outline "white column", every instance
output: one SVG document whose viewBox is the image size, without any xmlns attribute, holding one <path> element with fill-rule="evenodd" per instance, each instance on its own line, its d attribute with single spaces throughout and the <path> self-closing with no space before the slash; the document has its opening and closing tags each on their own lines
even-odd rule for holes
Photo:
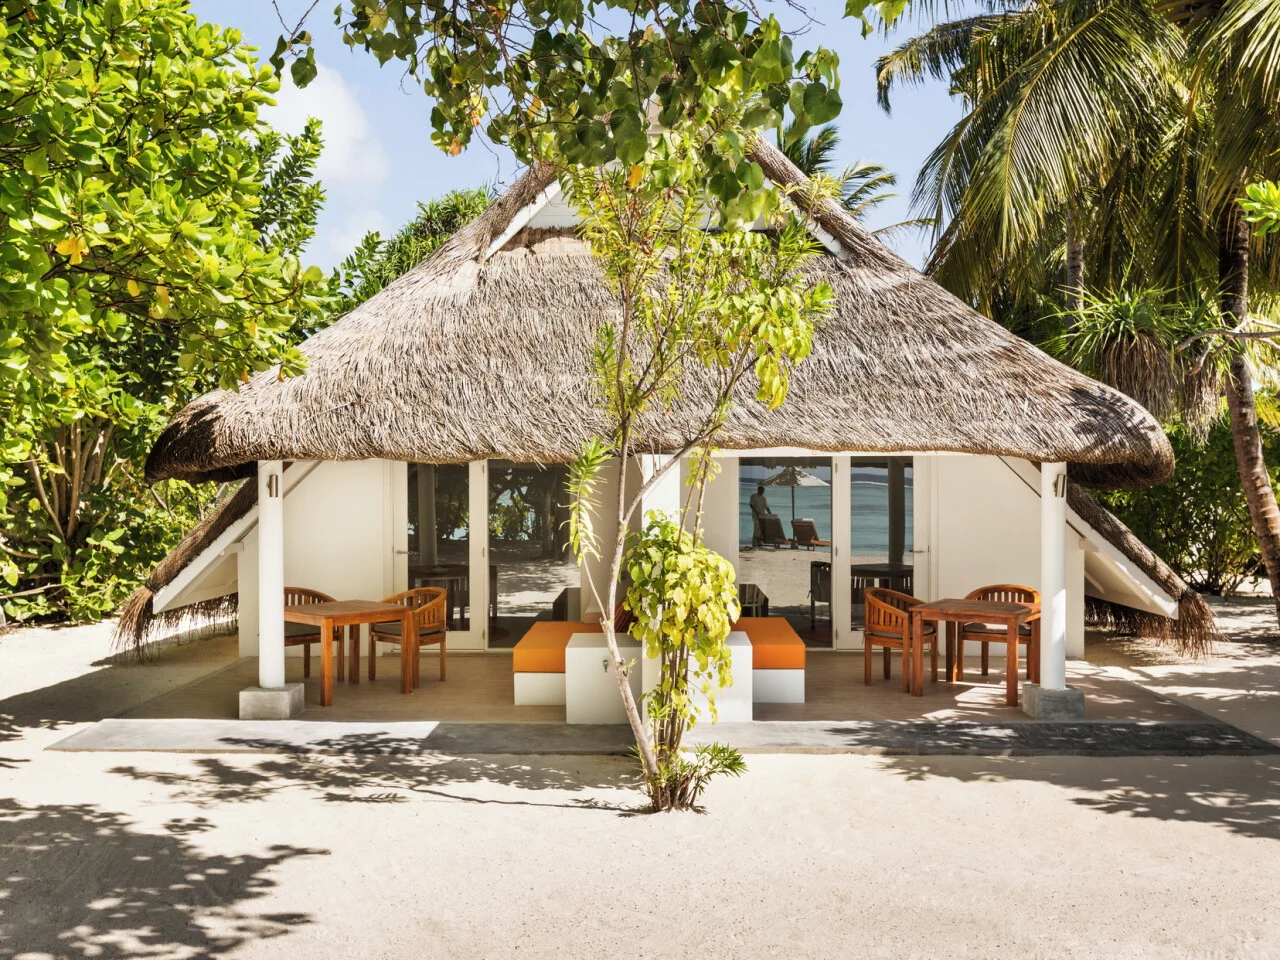
<svg viewBox="0 0 1280 960">
<path fill-rule="evenodd" d="M 851 559 L 851 458 L 847 456 L 833 456 L 832 461 L 831 524 L 832 556 L 831 561 L 831 610 L 833 633 L 833 648 L 838 649 L 853 649 L 855 645 L 852 624 L 852 599 L 849 567 Z"/>
<path fill-rule="evenodd" d="M 419 564 L 429 567 L 438 565 L 437 521 L 436 512 L 436 469 L 434 464 L 418 464 L 416 471 L 417 485 Z"/>
<path fill-rule="evenodd" d="M 258 488 L 258 630 L 259 686 L 264 689 L 278 690 L 285 688 L 285 658 L 283 613 L 284 599 L 284 513 L 283 465 L 281 461 L 259 461 L 257 478 Z"/>
<path fill-rule="evenodd" d="M 1067 610 L 1066 573 L 1066 468 L 1064 463 L 1042 463 L 1040 468 L 1041 496 L 1041 662 L 1040 686 L 1047 690 L 1066 690 L 1066 632 Z"/>
</svg>

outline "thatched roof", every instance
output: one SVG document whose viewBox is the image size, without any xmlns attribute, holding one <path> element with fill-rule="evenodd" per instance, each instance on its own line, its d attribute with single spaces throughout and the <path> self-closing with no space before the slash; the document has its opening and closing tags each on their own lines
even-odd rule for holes
<svg viewBox="0 0 1280 960">
<path fill-rule="evenodd" d="M 588 248 L 569 231 L 522 229 L 497 251 L 489 250 L 533 199 L 555 182 L 553 170 L 534 167 L 481 216 L 418 266 L 302 345 L 310 366 L 302 376 L 280 380 L 269 370 L 236 391 L 214 391 L 188 405 L 165 430 L 146 464 L 149 478 L 219 479 L 244 475 L 256 460 L 341 460 L 378 458 L 422 462 L 459 462 L 491 458 L 545 462 L 564 461 L 605 424 L 588 384 L 588 356 L 601 322 L 617 313 Z M 827 452 L 962 452 L 1071 463 L 1073 477 L 1093 486 L 1157 483 L 1172 472 L 1173 456 L 1160 425 L 1131 399 L 1055 361 L 962 303 L 881 245 L 834 203 L 817 204 L 815 218 L 832 252 L 815 267 L 834 287 L 837 309 L 816 335 L 813 353 L 797 371 L 787 403 L 770 413 L 752 401 L 741 403 L 718 442 L 725 449 L 800 447 Z M 704 388 L 691 373 L 684 407 L 654 418 L 644 431 L 656 448 L 677 449 L 691 430 Z M 774 182 L 807 189 L 805 177 L 771 145 L 757 139 L 751 153 Z"/>
<path fill-rule="evenodd" d="M 1077 485 L 1071 483 L 1068 488 L 1068 505 L 1090 527 L 1128 558 L 1178 604 L 1178 617 L 1173 619 L 1101 601 L 1090 603 L 1089 618 L 1091 622 L 1163 642 L 1186 654 L 1203 655 L 1209 653 L 1212 642 L 1223 639 L 1211 609 L 1201 596 L 1192 588 L 1118 518 Z"/>
</svg>

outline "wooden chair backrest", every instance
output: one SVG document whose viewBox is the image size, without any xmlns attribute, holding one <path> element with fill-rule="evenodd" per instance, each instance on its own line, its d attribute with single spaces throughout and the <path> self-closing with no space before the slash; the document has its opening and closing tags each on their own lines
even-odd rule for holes
<svg viewBox="0 0 1280 960">
<path fill-rule="evenodd" d="M 447 615 L 446 605 L 447 601 L 447 589 L 440 587 L 421 587 L 398 593 L 386 598 L 381 602 L 397 604 L 415 609 L 419 628 L 424 632 L 444 629 Z"/>
<path fill-rule="evenodd" d="M 795 538 L 799 543 L 804 544 L 819 540 L 815 522 L 810 519 L 792 519 L 792 525 Z"/>
<path fill-rule="evenodd" d="M 629 610 L 625 609 L 623 602 L 619 602 L 615 607 L 614 616 L 614 628 L 616 633 L 625 633 L 636 620 L 634 613 Z"/>
<path fill-rule="evenodd" d="M 322 592 L 308 588 L 285 586 L 284 591 L 284 602 L 286 606 L 293 605 L 299 605 L 322 602 L 332 602 L 334 598 Z"/>
<path fill-rule="evenodd" d="M 866 588 L 864 592 L 865 607 L 864 618 L 865 629 L 892 632 L 905 631 L 909 626 L 908 610 L 922 602 L 914 597 L 885 588 Z"/>
<path fill-rule="evenodd" d="M 1014 584 L 998 584 L 981 587 L 969 593 L 966 598 L 997 602 L 1030 603 L 1039 603 L 1041 598 L 1038 591 L 1030 587 Z"/>
</svg>

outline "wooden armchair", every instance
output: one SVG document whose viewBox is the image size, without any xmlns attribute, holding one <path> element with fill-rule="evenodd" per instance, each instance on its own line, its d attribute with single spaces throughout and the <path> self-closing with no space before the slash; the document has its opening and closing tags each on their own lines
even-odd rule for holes
<svg viewBox="0 0 1280 960">
<path fill-rule="evenodd" d="M 414 623 L 416 636 L 407 641 L 415 645 L 411 658 L 413 674 L 412 683 L 415 688 L 419 682 L 419 661 L 418 652 L 422 645 L 440 644 L 440 680 L 446 680 L 446 646 L 447 590 L 441 587 L 422 587 L 398 593 L 384 599 L 383 603 L 394 603 L 415 609 Z M 376 642 L 401 644 L 406 641 L 401 635 L 401 625 L 398 621 L 373 624 L 370 629 L 369 650 L 369 680 L 376 680 Z"/>
<path fill-rule="evenodd" d="M 315 625 L 286 622 L 284 623 L 285 647 L 304 646 L 303 666 L 304 678 L 309 678 L 311 671 L 311 644 L 320 642 L 320 627 Z M 321 592 L 307 588 L 285 586 L 284 591 L 284 604 L 288 606 L 322 602 L 332 602 L 334 598 Z M 337 644 L 337 676 L 344 676 L 345 659 L 344 654 L 345 646 L 342 642 L 342 628 L 335 628 L 333 639 Z"/>
<path fill-rule="evenodd" d="M 963 623 L 960 628 L 958 659 L 963 663 L 964 646 L 967 641 L 981 642 L 981 674 L 986 677 L 989 673 L 989 644 L 994 643 L 1007 644 L 1007 635 L 1005 626 L 978 623 Z M 1027 586 L 1012 584 L 998 584 L 981 587 L 969 593 L 966 598 L 1000 602 L 1039 604 L 1041 599 L 1038 591 Z M 1019 626 L 1018 646 L 1027 646 L 1027 679 L 1032 682 L 1039 682 L 1039 648 L 1040 626 L 1038 616 Z M 1005 654 L 1016 673 L 1018 650 Z"/>
<path fill-rule="evenodd" d="M 905 661 L 911 627 L 910 609 L 923 602 L 909 595 L 883 588 L 866 588 L 864 593 L 865 609 L 864 638 L 865 685 L 872 684 L 872 664 L 875 646 L 883 647 L 883 673 L 885 680 L 891 676 L 890 649 L 895 648 L 903 651 Z M 937 631 L 935 624 L 925 623 L 923 643 L 930 648 L 932 680 L 936 682 L 938 673 Z M 902 673 L 902 684 L 904 692 L 909 689 L 910 671 L 904 661 Z"/>
</svg>

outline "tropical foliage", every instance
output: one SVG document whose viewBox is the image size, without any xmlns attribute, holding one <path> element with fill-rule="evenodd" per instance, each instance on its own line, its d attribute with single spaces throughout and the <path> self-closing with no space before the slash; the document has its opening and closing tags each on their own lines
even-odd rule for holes
<svg viewBox="0 0 1280 960">
<path fill-rule="evenodd" d="M 1214 423 L 1206 438 L 1193 436 L 1183 427 L 1175 427 L 1168 433 L 1179 465 L 1172 481 L 1158 487 L 1102 495 L 1108 506 L 1145 542 L 1158 548 L 1162 558 L 1195 589 L 1215 595 L 1229 594 L 1247 580 L 1265 575 L 1234 459 L 1231 432 L 1222 418 Z M 1280 464 L 1280 446 L 1273 431 L 1264 431 L 1267 459 L 1272 464 Z M 1280 481 L 1280 465 L 1271 468 L 1272 483 Z"/>
<path fill-rule="evenodd" d="M 830 124 L 808 133 L 796 137 L 793 125 L 789 124 L 778 134 L 778 146 L 800 171 L 832 194 L 844 209 L 862 223 L 882 204 L 898 195 L 890 190 L 897 185 L 897 175 L 878 164 L 860 160 L 837 171 L 835 165 L 840 139 L 836 125 Z M 916 218 L 872 230 L 875 235 L 887 238 L 907 230 L 932 226 L 933 220 L 926 218 Z"/>
<path fill-rule="evenodd" d="M 292 343 L 294 325 L 323 306 L 327 283 L 318 268 L 302 268 L 297 255 L 313 227 L 322 194 L 309 178 L 321 144 L 317 125 L 291 139 L 272 134 L 257 119 L 277 85 L 271 69 L 258 66 L 236 32 L 199 24 L 182 0 L 28 3 L 6 0 L 0 26 L 0 339 L 0 405 L 6 417 L 0 474 L 0 577 L 12 595 L 5 610 L 21 616 L 57 612 L 84 618 L 107 612 L 201 510 L 208 497 L 176 483 L 149 490 L 142 481 L 141 466 L 156 430 L 177 404 L 211 385 L 229 386 L 278 362 L 287 374 L 302 367 Z"/>
<path fill-rule="evenodd" d="M 1280 246 L 1273 237 L 1250 235 L 1238 204 L 1248 182 L 1280 176 L 1280 6 L 1269 0 L 1191 0 L 1185 3 L 1154 3 L 1149 0 L 994 0 L 974 16 L 940 24 L 880 59 L 877 76 L 886 108 L 895 85 L 945 78 L 965 100 L 966 114 L 930 156 L 915 189 L 917 207 L 944 222 L 929 267 L 947 286 L 992 313 L 1051 296 L 1079 313 L 1087 286 L 1106 297 L 1126 288 L 1166 290 L 1171 303 L 1202 311 L 1205 337 L 1192 335 L 1175 345 L 1190 358 L 1181 368 L 1199 378 L 1207 365 L 1220 366 L 1240 478 L 1274 591 L 1280 599 L 1280 515 L 1264 459 L 1254 391 L 1257 355 L 1247 344 L 1273 332 L 1257 330 L 1254 312 L 1267 307 L 1280 288 Z M 1203 379 L 1188 386 L 1193 394 L 1207 389 Z M 1159 382 L 1146 395 L 1169 392 Z"/>
<path fill-rule="evenodd" d="M 653 119 L 669 128 L 714 126 L 725 99 L 751 104 L 742 128 L 779 128 L 786 113 L 792 117 L 794 136 L 835 119 L 841 110 L 837 55 L 822 47 L 800 53 L 774 16 L 731 0 L 440 0 L 386 4 L 372 0 L 346 0 L 335 10 L 346 44 L 372 53 L 382 64 L 398 59 L 432 100 L 433 143 L 452 155 L 460 154 L 478 133 L 510 147 L 520 159 L 589 166 L 642 162 L 653 145 L 648 135 Z M 727 220 L 753 220 L 763 212 L 759 168 L 745 156 L 741 137 L 702 145 L 708 188 Z M 295 80 L 303 86 L 317 73 L 306 16 L 278 41 L 273 60 L 280 68 L 290 56 Z M 906 0 L 846 0 L 843 14 L 870 29 L 873 22 L 892 22 L 906 6 Z"/>
</svg>

